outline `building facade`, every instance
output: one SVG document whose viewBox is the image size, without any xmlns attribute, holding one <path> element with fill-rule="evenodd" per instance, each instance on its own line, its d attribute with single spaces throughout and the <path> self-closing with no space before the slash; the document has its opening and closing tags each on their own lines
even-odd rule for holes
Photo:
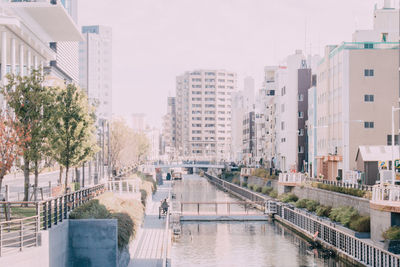
<svg viewBox="0 0 400 267">
<path fill-rule="evenodd" d="M 182 158 L 189 159 L 199 159 L 210 161 L 214 161 L 229 160 L 231 155 L 231 143 L 232 127 L 231 123 L 232 109 L 232 94 L 236 89 L 236 73 L 220 70 L 196 70 L 191 72 L 186 72 L 182 75 L 177 77 L 176 82 L 176 150 Z"/>
<path fill-rule="evenodd" d="M 81 87 L 87 92 L 90 101 L 96 108 L 96 114 L 99 119 L 111 120 L 112 114 L 112 29 L 109 27 L 97 25 L 93 26 L 82 26 L 82 33 L 84 37 L 84 41 L 79 44 L 79 78 Z"/>
</svg>

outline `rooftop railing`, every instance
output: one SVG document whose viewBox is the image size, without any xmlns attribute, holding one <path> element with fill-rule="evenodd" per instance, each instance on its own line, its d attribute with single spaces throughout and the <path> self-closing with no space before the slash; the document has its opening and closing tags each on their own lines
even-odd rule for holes
<svg viewBox="0 0 400 267">
<path fill-rule="evenodd" d="M 374 185 L 372 191 L 372 202 L 383 203 L 390 205 L 388 204 L 396 205 L 400 206 L 400 186 L 394 185 Z"/>
</svg>

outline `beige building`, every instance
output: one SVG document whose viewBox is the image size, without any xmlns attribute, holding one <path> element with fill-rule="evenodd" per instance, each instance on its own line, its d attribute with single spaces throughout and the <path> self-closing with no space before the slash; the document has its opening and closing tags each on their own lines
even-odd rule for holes
<svg viewBox="0 0 400 267">
<path fill-rule="evenodd" d="M 317 119 L 315 128 L 318 129 L 317 140 L 317 153 L 316 158 L 318 171 L 326 179 L 334 180 L 337 176 L 345 176 L 347 172 L 356 169 L 356 164 L 355 160 L 358 147 L 362 145 L 385 145 L 390 143 L 391 125 L 391 106 L 398 106 L 399 92 L 399 75 L 398 71 L 399 63 L 399 43 L 373 42 L 359 42 L 355 43 L 343 43 L 338 46 L 327 46 L 324 57 L 317 68 L 316 107 Z M 399 129 L 397 113 L 395 119 L 395 129 Z"/>
<path fill-rule="evenodd" d="M 231 144 L 231 132 L 232 94 L 236 89 L 237 82 L 235 73 L 222 70 L 197 70 L 190 72 L 186 72 L 182 75 L 177 77 L 176 98 L 176 147 L 181 157 L 185 159 L 208 160 L 226 160 L 230 159 Z"/>
</svg>

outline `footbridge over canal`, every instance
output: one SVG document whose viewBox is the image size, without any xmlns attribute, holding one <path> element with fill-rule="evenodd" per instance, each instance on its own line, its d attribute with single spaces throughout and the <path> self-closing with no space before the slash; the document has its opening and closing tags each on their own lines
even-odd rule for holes
<svg viewBox="0 0 400 267">
<path fill-rule="evenodd" d="M 172 202 L 171 217 L 174 222 L 187 221 L 264 221 L 269 219 L 269 214 L 273 213 L 273 207 L 267 202 L 251 202 L 247 201 L 227 202 Z"/>
</svg>

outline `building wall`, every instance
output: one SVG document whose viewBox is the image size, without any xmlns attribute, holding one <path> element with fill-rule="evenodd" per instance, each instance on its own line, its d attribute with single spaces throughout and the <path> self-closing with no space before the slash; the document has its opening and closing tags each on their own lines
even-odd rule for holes
<svg viewBox="0 0 400 267">
<path fill-rule="evenodd" d="M 306 171 L 306 165 L 308 162 L 308 142 L 307 133 L 306 122 L 309 118 L 308 117 L 308 90 L 311 86 L 311 69 L 307 68 L 303 68 L 298 70 L 298 113 L 303 115 L 302 118 L 299 114 L 297 123 L 298 125 L 298 150 L 297 167 L 297 171 Z"/>
</svg>

